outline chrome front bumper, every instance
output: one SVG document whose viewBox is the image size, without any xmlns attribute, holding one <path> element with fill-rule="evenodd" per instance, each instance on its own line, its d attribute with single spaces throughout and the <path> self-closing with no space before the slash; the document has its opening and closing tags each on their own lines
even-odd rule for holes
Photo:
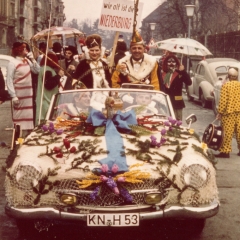
<svg viewBox="0 0 240 240">
<path fill-rule="evenodd" d="M 171 206 L 167 207 L 163 210 L 159 210 L 148 212 L 139 212 L 140 221 L 147 220 L 155 219 L 174 218 L 180 218 L 184 219 L 191 218 L 205 219 L 216 215 L 219 209 L 219 203 L 217 202 L 213 202 L 207 206 L 201 207 L 193 207 L 175 206 Z M 35 219 L 62 220 L 83 221 L 87 221 L 87 213 L 81 214 L 83 213 L 71 213 L 58 210 L 50 207 L 48 208 L 23 208 L 25 209 L 16 208 L 6 205 L 5 209 L 5 213 L 10 217 L 17 219 L 30 219 L 34 220 Z M 108 211 L 108 209 L 104 212 L 101 211 L 101 214 L 109 214 L 120 213 L 116 207 L 115 211 Z M 122 214 L 126 212 L 121 211 Z M 137 214 L 137 208 L 135 212 Z"/>
</svg>

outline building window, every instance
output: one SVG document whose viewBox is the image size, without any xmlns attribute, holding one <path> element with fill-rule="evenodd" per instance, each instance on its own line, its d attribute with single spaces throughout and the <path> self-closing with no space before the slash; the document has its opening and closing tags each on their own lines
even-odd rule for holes
<svg viewBox="0 0 240 240">
<path fill-rule="evenodd" d="M 11 1 L 10 8 L 10 15 L 11 17 L 15 17 L 15 3 L 12 3 Z"/>
</svg>

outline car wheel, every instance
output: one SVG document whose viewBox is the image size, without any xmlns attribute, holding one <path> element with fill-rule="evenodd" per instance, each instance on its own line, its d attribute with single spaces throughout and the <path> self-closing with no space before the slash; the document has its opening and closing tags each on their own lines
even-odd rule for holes
<svg viewBox="0 0 240 240">
<path fill-rule="evenodd" d="M 194 98 L 190 96 L 188 88 L 186 88 L 187 97 L 188 101 L 193 101 L 194 99 Z"/>
<path fill-rule="evenodd" d="M 218 113 L 216 106 L 216 102 L 214 97 L 212 103 L 212 109 L 215 115 L 215 117 Z"/>
<path fill-rule="evenodd" d="M 201 104 L 203 108 L 207 108 L 209 104 L 209 103 L 204 97 L 203 93 L 201 91 L 200 96 Z"/>
</svg>

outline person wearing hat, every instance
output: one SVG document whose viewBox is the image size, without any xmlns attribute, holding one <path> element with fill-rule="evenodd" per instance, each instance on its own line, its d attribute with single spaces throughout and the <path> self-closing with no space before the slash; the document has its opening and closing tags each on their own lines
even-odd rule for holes
<svg viewBox="0 0 240 240">
<path fill-rule="evenodd" d="M 132 40 L 130 46 L 130 50 L 131 54 L 127 55 L 119 60 L 118 64 L 115 71 L 114 71 L 111 79 L 112 81 L 112 87 L 117 88 L 121 87 L 122 83 L 136 83 L 149 84 L 154 86 L 154 90 L 159 90 L 159 82 L 157 73 L 158 69 L 158 65 L 156 59 L 152 56 L 145 53 L 145 46 L 143 40 L 137 31 L 133 35 Z"/>
<path fill-rule="evenodd" d="M 224 84 L 221 89 L 220 94 L 220 98 L 217 117 L 221 122 L 224 131 L 224 135 L 223 142 L 219 150 L 220 153 L 215 155 L 215 157 L 222 158 L 229 158 L 232 150 L 231 144 L 233 135 L 235 132 L 239 153 L 236 155 L 240 156 L 240 100 L 239 102 L 240 94 L 240 83 L 238 79 L 239 70 L 235 68 L 229 68 L 228 72 L 228 76 L 229 81 Z"/>
<path fill-rule="evenodd" d="M 8 63 L 6 83 L 9 94 L 12 99 L 12 119 L 14 124 L 20 124 L 24 135 L 34 128 L 33 93 L 32 78 L 31 73 L 35 73 L 35 74 L 39 73 L 40 67 L 34 59 L 32 54 L 27 51 L 27 44 L 23 42 L 15 42 L 12 47 L 12 55 L 14 59 Z M 27 57 L 28 53 L 31 60 L 31 62 Z"/>
<path fill-rule="evenodd" d="M 62 51 L 63 50 L 62 45 L 58 42 L 54 42 L 53 45 L 52 50 L 56 55 L 58 59 L 59 60 L 65 59 L 64 58 Z"/>
<path fill-rule="evenodd" d="M 72 83 L 73 78 L 72 77 L 75 71 L 77 66 L 78 66 L 78 62 L 74 60 L 74 55 L 78 55 L 78 53 L 76 47 L 70 45 L 64 48 L 64 53 L 65 59 L 59 60 L 59 64 L 62 69 L 64 69 L 70 76 L 67 77 L 66 81 L 63 87 L 64 87 L 64 90 L 70 90 L 74 89 Z"/>
<path fill-rule="evenodd" d="M 57 93 L 58 93 L 60 84 L 60 78 L 64 76 L 64 71 L 60 69 L 58 63 L 58 59 L 55 53 L 51 51 L 50 50 L 47 54 L 46 67 L 45 64 L 45 60 L 46 56 L 44 56 L 40 63 L 40 71 L 38 77 L 38 82 L 36 100 L 36 116 L 35 125 L 37 125 L 42 122 L 41 121 L 45 120 L 47 112 L 48 111 L 52 96 Z M 44 83 L 44 89 L 43 86 L 43 81 Z M 43 88 L 43 92 L 42 94 L 42 90 Z M 45 70 L 45 75 L 44 73 Z"/>
<path fill-rule="evenodd" d="M 74 74 L 74 78 L 84 84 L 86 88 L 107 88 L 111 87 L 111 77 L 108 66 L 103 57 L 105 50 L 106 49 L 102 47 L 102 40 L 100 36 L 96 34 L 92 34 L 94 35 L 89 35 L 86 39 L 85 43 L 87 48 L 87 51 L 85 51 L 85 59 L 84 59 L 80 61 Z M 78 88 L 79 84 L 76 84 L 76 88 Z"/>
<path fill-rule="evenodd" d="M 114 61 L 115 65 L 117 65 L 119 60 L 126 56 L 127 46 L 126 42 L 124 41 L 120 41 L 118 40 L 116 48 L 115 56 L 114 57 Z"/>
</svg>

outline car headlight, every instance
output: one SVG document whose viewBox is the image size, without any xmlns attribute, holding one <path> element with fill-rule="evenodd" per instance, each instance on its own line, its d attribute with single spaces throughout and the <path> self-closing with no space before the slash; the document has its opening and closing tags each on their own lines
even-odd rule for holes
<svg viewBox="0 0 240 240">
<path fill-rule="evenodd" d="M 198 164 L 193 164 L 189 166 L 185 166 L 184 164 L 181 174 L 181 179 L 184 184 L 187 185 L 197 188 L 200 188 L 206 186 L 210 177 L 210 170 L 206 167 L 202 165 Z"/>
<path fill-rule="evenodd" d="M 77 202 L 77 197 L 73 194 L 65 194 L 61 195 L 60 199 L 62 203 L 64 203 L 66 205 L 75 205 Z"/>
<path fill-rule="evenodd" d="M 162 194 L 159 192 L 148 192 L 147 194 L 146 192 L 144 199 L 146 203 L 146 204 L 153 205 L 158 203 L 161 202 L 162 198 Z"/>
</svg>

